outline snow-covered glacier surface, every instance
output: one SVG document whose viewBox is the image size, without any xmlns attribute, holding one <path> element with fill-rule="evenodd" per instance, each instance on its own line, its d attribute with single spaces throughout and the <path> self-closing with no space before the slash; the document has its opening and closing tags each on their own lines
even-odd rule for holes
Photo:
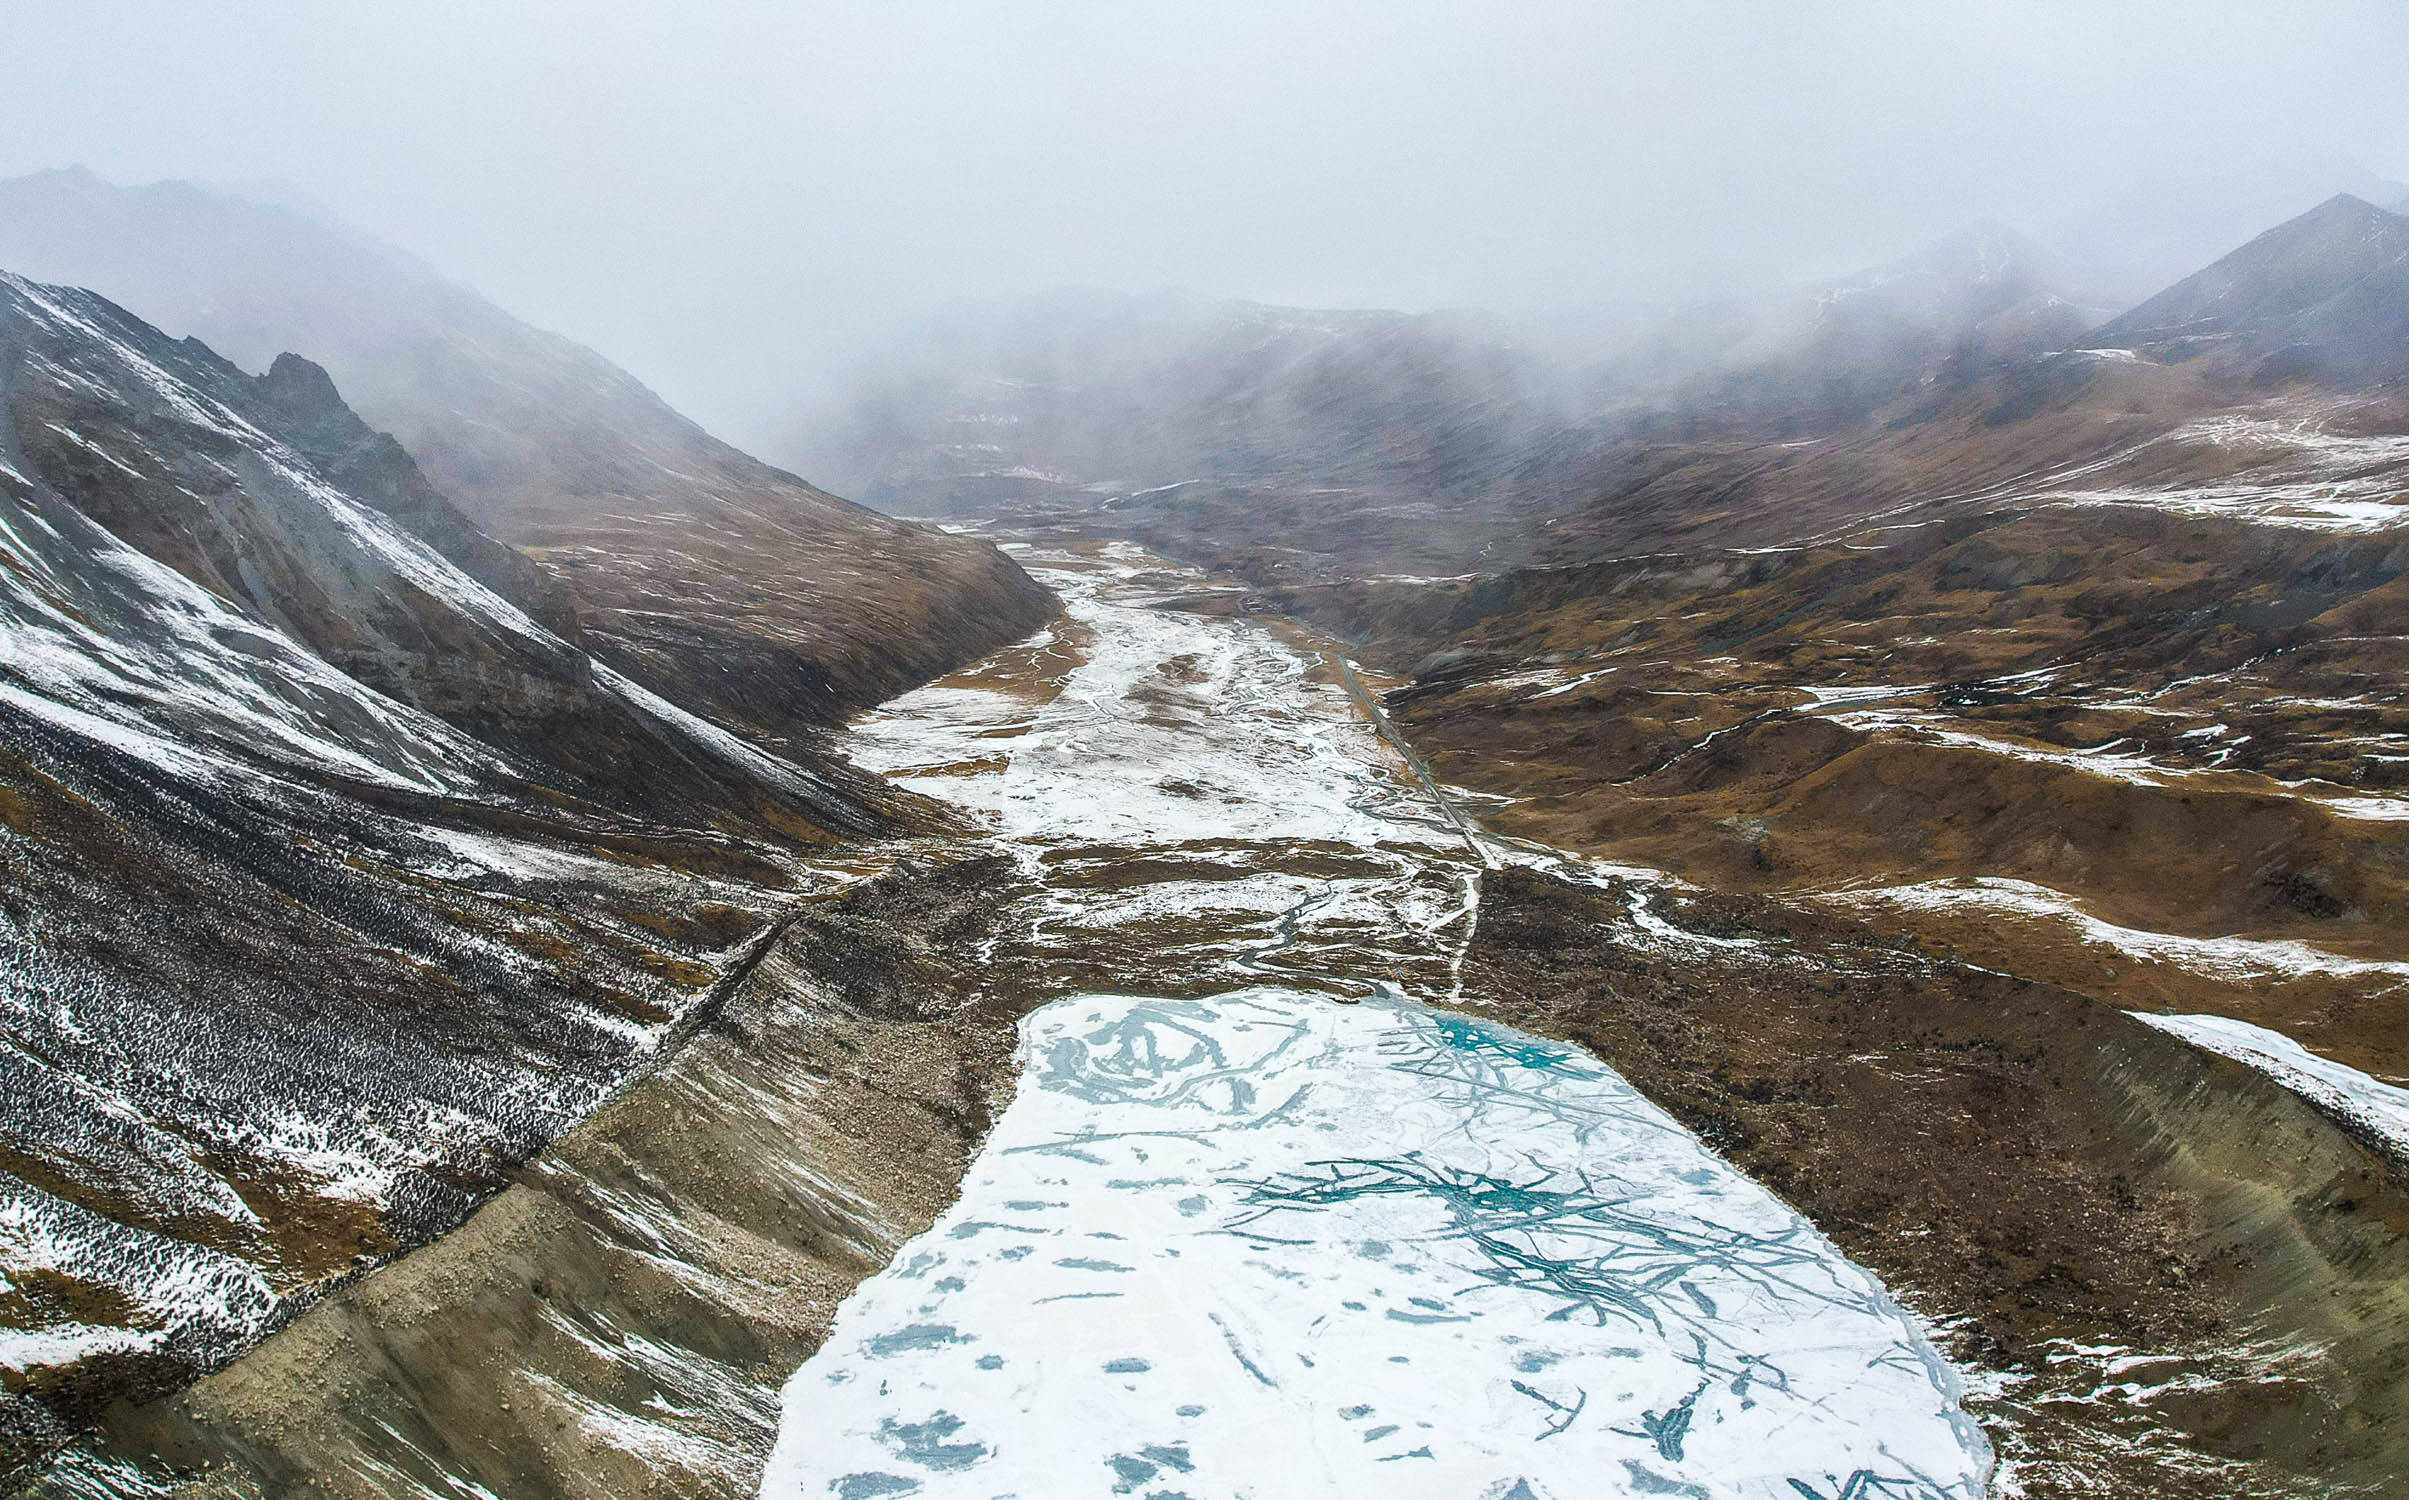
<svg viewBox="0 0 2409 1500">
<path fill-rule="evenodd" d="M 1396 1000 L 1346 1006 L 1274 988 L 1198 1000 L 1079 995 L 1040 1009 L 1022 1026 L 1023 1083 L 952 1210 L 849 1303 L 823 1352 L 793 1378 L 764 1493 L 773 1497 L 1432 1496 L 1572 1500 L 1606 1493 L 1777 1497 L 1980 1496 L 1989 1452 L 1958 1406 L 1955 1378 L 1871 1276 L 1594 1059 L 1505 1027 Z"/>
</svg>

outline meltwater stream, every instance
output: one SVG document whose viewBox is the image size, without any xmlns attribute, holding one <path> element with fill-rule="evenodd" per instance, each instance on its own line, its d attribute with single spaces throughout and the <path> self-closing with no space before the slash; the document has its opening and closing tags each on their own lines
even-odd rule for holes
<svg viewBox="0 0 2409 1500">
<path fill-rule="evenodd" d="M 1158 951 L 1181 978 L 1156 995 L 1067 993 L 1022 1022 L 1020 1084 L 949 1212 L 847 1302 L 825 1347 L 789 1381 L 765 1496 L 1291 1500 L 1309 1496 L 1546 1500 L 1632 1494 L 1829 1500 L 1982 1495 L 1991 1460 L 1947 1366 L 1874 1278 L 1593 1058 L 1432 1002 L 1450 999 L 1478 909 L 1478 857 L 1418 793 L 1309 654 L 1255 625 L 1147 608 L 1171 581 L 1134 553 L 1025 559 L 1071 600 L 1069 623 L 963 677 L 905 698 L 859 729 L 857 754 L 901 780 L 982 812 L 1043 889 L 1024 915 L 1041 950 L 1117 950 L 1127 972 Z M 1634 941 L 1685 940 L 1651 920 Z"/>
</svg>

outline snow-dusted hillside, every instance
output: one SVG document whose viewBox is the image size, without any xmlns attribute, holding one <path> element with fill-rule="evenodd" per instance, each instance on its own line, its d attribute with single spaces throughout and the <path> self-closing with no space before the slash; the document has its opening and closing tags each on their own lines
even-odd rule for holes
<svg viewBox="0 0 2409 1500">
<path fill-rule="evenodd" d="M 0 267 L 96 290 L 163 330 L 196 336 L 247 370 L 264 370 L 285 350 L 324 365 L 365 420 L 392 434 L 474 527 L 541 556 L 514 566 L 548 584 L 555 620 L 574 610 L 597 653 L 637 678 L 725 721 L 779 736 L 822 726 L 1034 629 L 1051 609 L 1044 592 L 985 542 L 879 516 L 755 459 L 709 433 L 595 350 L 526 323 L 400 250 L 305 211 L 175 182 L 121 188 L 76 169 L 0 180 Z"/>
<path fill-rule="evenodd" d="M 90 295 L 0 276 L 0 1017 L 0 1274 L 1 1458 L 27 1453 L 101 1399 L 170 1385 L 239 1346 L 324 1282 L 452 1224 L 516 1162 L 592 1108 L 743 960 L 793 888 L 814 883 L 799 846 L 888 826 L 896 800 L 839 763 L 779 760 L 631 682 L 534 618 L 525 573 L 430 490 L 400 449 L 368 437 L 317 373 L 293 360 L 258 380 Z M 445 551 L 469 558 L 519 602 L 465 572 Z"/>
</svg>

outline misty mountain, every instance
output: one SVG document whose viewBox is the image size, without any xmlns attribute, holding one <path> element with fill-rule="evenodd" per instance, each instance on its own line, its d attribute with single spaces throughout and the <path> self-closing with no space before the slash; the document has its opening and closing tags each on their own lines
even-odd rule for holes
<svg viewBox="0 0 2409 1500">
<path fill-rule="evenodd" d="M 2213 479 L 2233 485 L 2217 503 L 2243 510 L 2295 504 L 2288 486 L 2321 485 L 2340 502 L 2378 493 L 2393 465 L 2381 383 L 2409 341 L 2399 329 L 2401 219 L 2342 197 L 2255 240 L 2113 322 L 2096 274 L 1999 225 L 1976 226 L 1891 263 L 1803 291 L 1693 307 L 1584 358 L 1559 339 L 1542 356 L 1501 320 L 1066 298 L 965 316 L 923 341 L 902 373 L 871 381 L 851 412 L 820 427 L 828 460 L 882 506 L 1114 533 L 1276 582 L 1335 572 L 1441 575 L 1705 542 L 1780 546 L 1893 507 L 1996 502 L 2060 488 L 2188 495 Z M 2281 410 L 2255 411 L 2235 376 L 2305 378 Z M 2212 435 L 2198 424 L 2247 413 Z"/>
<path fill-rule="evenodd" d="M 1016 307 L 959 310 L 862 383 L 849 407 L 811 422 L 798 445 L 872 504 L 907 514 L 999 516 L 1112 529 L 1178 553 L 1278 578 L 1324 568 L 1445 574 L 1530 561 L 1546 547 L 1550 519 L 1605 483 L 1629 444 L 1714 427 L 1772 425 L 1787 434 L 1847 423 L 1944 375 L 1955 379 L 2072 345 L 2108 308 L 2079 269 L 2012 230 L 1980 224 L 1892 263 L 1815 287 L 1689 309 L 1636 327 L 1630 317 L 1596 325 L 1590 345 L 1524 336 L 1522 324 L 1467 314 L 1416 315 L 1060 294 Z"/>
<path fill-rule="evenodd" d="M 326 5 L 12 7 L 0 139 L 0 1500 L 1203 1500 L 2233 1500 L 2409 1495 L 2409 553 L 2409 4 L 1679 5 Z"/>
<path fill-rule="evenodd" d="M 288 355 L 254 378 L 194 340 L 175 341 L 98 296 L 0 275 L 0 1001 L 12 1045 L 0 1052 L 0 1205 L 15 1247 L 0 1303 L 34 1382 L 0 1396 L 0 1466 L 17 1461 L 108 1398 L 172 1387 L 241 1346 L 331 1278 L 449 1228 L 520 1160 L 597 1104 L 736 963 L 802 881 L 801 851 L 913 823 L 910 802 L 834 759 L 773 757 L 636 684 L 538 620 L 543 578 L 454 509 L 396 444 L 368 430 L 318 368 Z"/>
<path fill-rule="evenodd" d="M 2180 360 L 2211 352 L 2230 359 L 2240 352 L 2270 360 L 2262 374 L 2309 374 L 2362 383 L 2409 373 L 2409 219 L 2345 193 L 2265 233 L 2097 330 L 2093 337 L 2100 346 L 2130 347 L 2163 360 Z"/>
<path fill-rule="evenodd" d="M 1202 543 L 1273 569 L 1296 557 L 1337 556 L 1361 565 L 1412 569 L 1476 556 L 1502 562 L 1522 554 L 1523 507 L 1554 488 L 1545 478 L 1570 436 L 1562 374 L 1518 347 L 1494 325 L 1467 318 L 1063 293 L 1020 307 L 959 310 L 864 384 L 853 401 L 799 441 L 871 503 L 912 515 L 1107 513 L 1116 525 L 1175 549 Z"/>
<path fill-rule="evenodd" d="M 2109 314 L 2116 300 L 2095 275 L 2004 225 L 1982 222 L 1892 262 L 1796 291 L 1693 308 L 1609 357 L 1594 377 L 1609 396 L 1690 410 L 1720 408 L 1739 416 L 1831 421 L 1858 415 L 1946 369 L 1993 364 L 2065 347 Z"/>
<path fill-rule="evenodd" d="M 408 255 L 303 212 L 171 182 L 121 189 L 75 169 L 0 182 L 0 262 L 34 278 L 90 286 L 165 329 L 198 337 L 243 367 L 261 370 L 287 349 L 322 364 L 367 424 L 391 433 L 471 520 L 503 541 L 531 550 L 573 596 L 572 608 L 599 653 L 679 700 L 762 735 L 788 735 L 835 719 L 1035 626 L 1050 607 L 1039 589 L 987 544 L 897 522 L 856 507 L 716 440 L 593 350 L 526 325 Z"/>
<path fill-rule="evenodd" d="M 2283 223 L 2066 346 L 1993 361 L 1947 359 L 1857 419 L 1818 424 L 1773 405 L 1719 404 L 1698 394 L 1626 429 L 1640 439 L 1604 453 L 1593 489 L 1559 521 L 1548 557 L 1568 561 L 1668 545 L 1765 547 L 1828 539 L 1879 517 L 1900 525 L 2076 497 L 2304 524 L 2385 524 L 2409 450 L 2399 440 L 2409 421 L 2398 382 L 2409 341 L 2403 318 L 2403 220 L 2346 195 Z"/>
</svg>

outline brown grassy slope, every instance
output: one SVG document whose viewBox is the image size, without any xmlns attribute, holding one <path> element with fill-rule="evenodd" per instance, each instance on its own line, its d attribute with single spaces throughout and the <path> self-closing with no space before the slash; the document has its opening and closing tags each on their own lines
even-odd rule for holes
<svg viewBox="0 0 2409 1500">
<path fill-rule="evenodd" d="M 2398 534 L 2346 537 L 2167 515 L 2150 509 L 2039 507 L 1963 514 L 1943 524 L 1787 552 L 1658 555 L 1430 588 L 1348 586 L 1273 596 L 1359 641 L 1375 661 L 1417 674 L 1390 697 L 1397 721 L 1448 779 L 1518 799 L 1493 814 L 1504 829 L 1656 864 L 1710 885 L 1793 894 L 1965 876 L 2013 877 L 2062 890 L 2108 921 L 2197 937 L 2291 938 L 2362 958 L 2409 958 L 2409 822 L 2348 816 L 2352 797 L 2398 794 L 2409 709 L 2399 686 L 2409 647 L 2401 603 L 2409 546 Z M 2295 995 L 2286 1026 L 2384 1073 L 2409 1072 L 2397 986 L 2371 981 L 2344 1003 L 2319 984 Z M 2090 985 L 2115 968 L 2138 1002 L 2235 1007 L 2194 982 L 2064 944 L 2035 971 Z M 1862 702 L 1822 700 L 1808 689 L 1885 690 Z"/>
<path fill-rule="evenodd" d="M 2409 1200 L 2397 1175 L 2271 1081 L 2063 989 L 1930 961 L 1845 924 L 1742 897 L 1657 903 L 1679 926 L 1779 945 L 1773 962 L 1744 951 L 1635 946 L 1615 936 L 1629 892 L 1583 890 L 1525 870 L 1487 876 L 1479 932 L 1464 971 L 1467 989 L 1509 1020 L 1589 1046 L 1729 1158 L 1780 1193 L 1921 1312 L 1940 1321 L 1959 1358 L 2014 1378 L 1971 1403 L 2029 1497 L 2315 1495 L 2396 1477 L 2409 1446 L 2402 1278 Z"/>
</svg>

